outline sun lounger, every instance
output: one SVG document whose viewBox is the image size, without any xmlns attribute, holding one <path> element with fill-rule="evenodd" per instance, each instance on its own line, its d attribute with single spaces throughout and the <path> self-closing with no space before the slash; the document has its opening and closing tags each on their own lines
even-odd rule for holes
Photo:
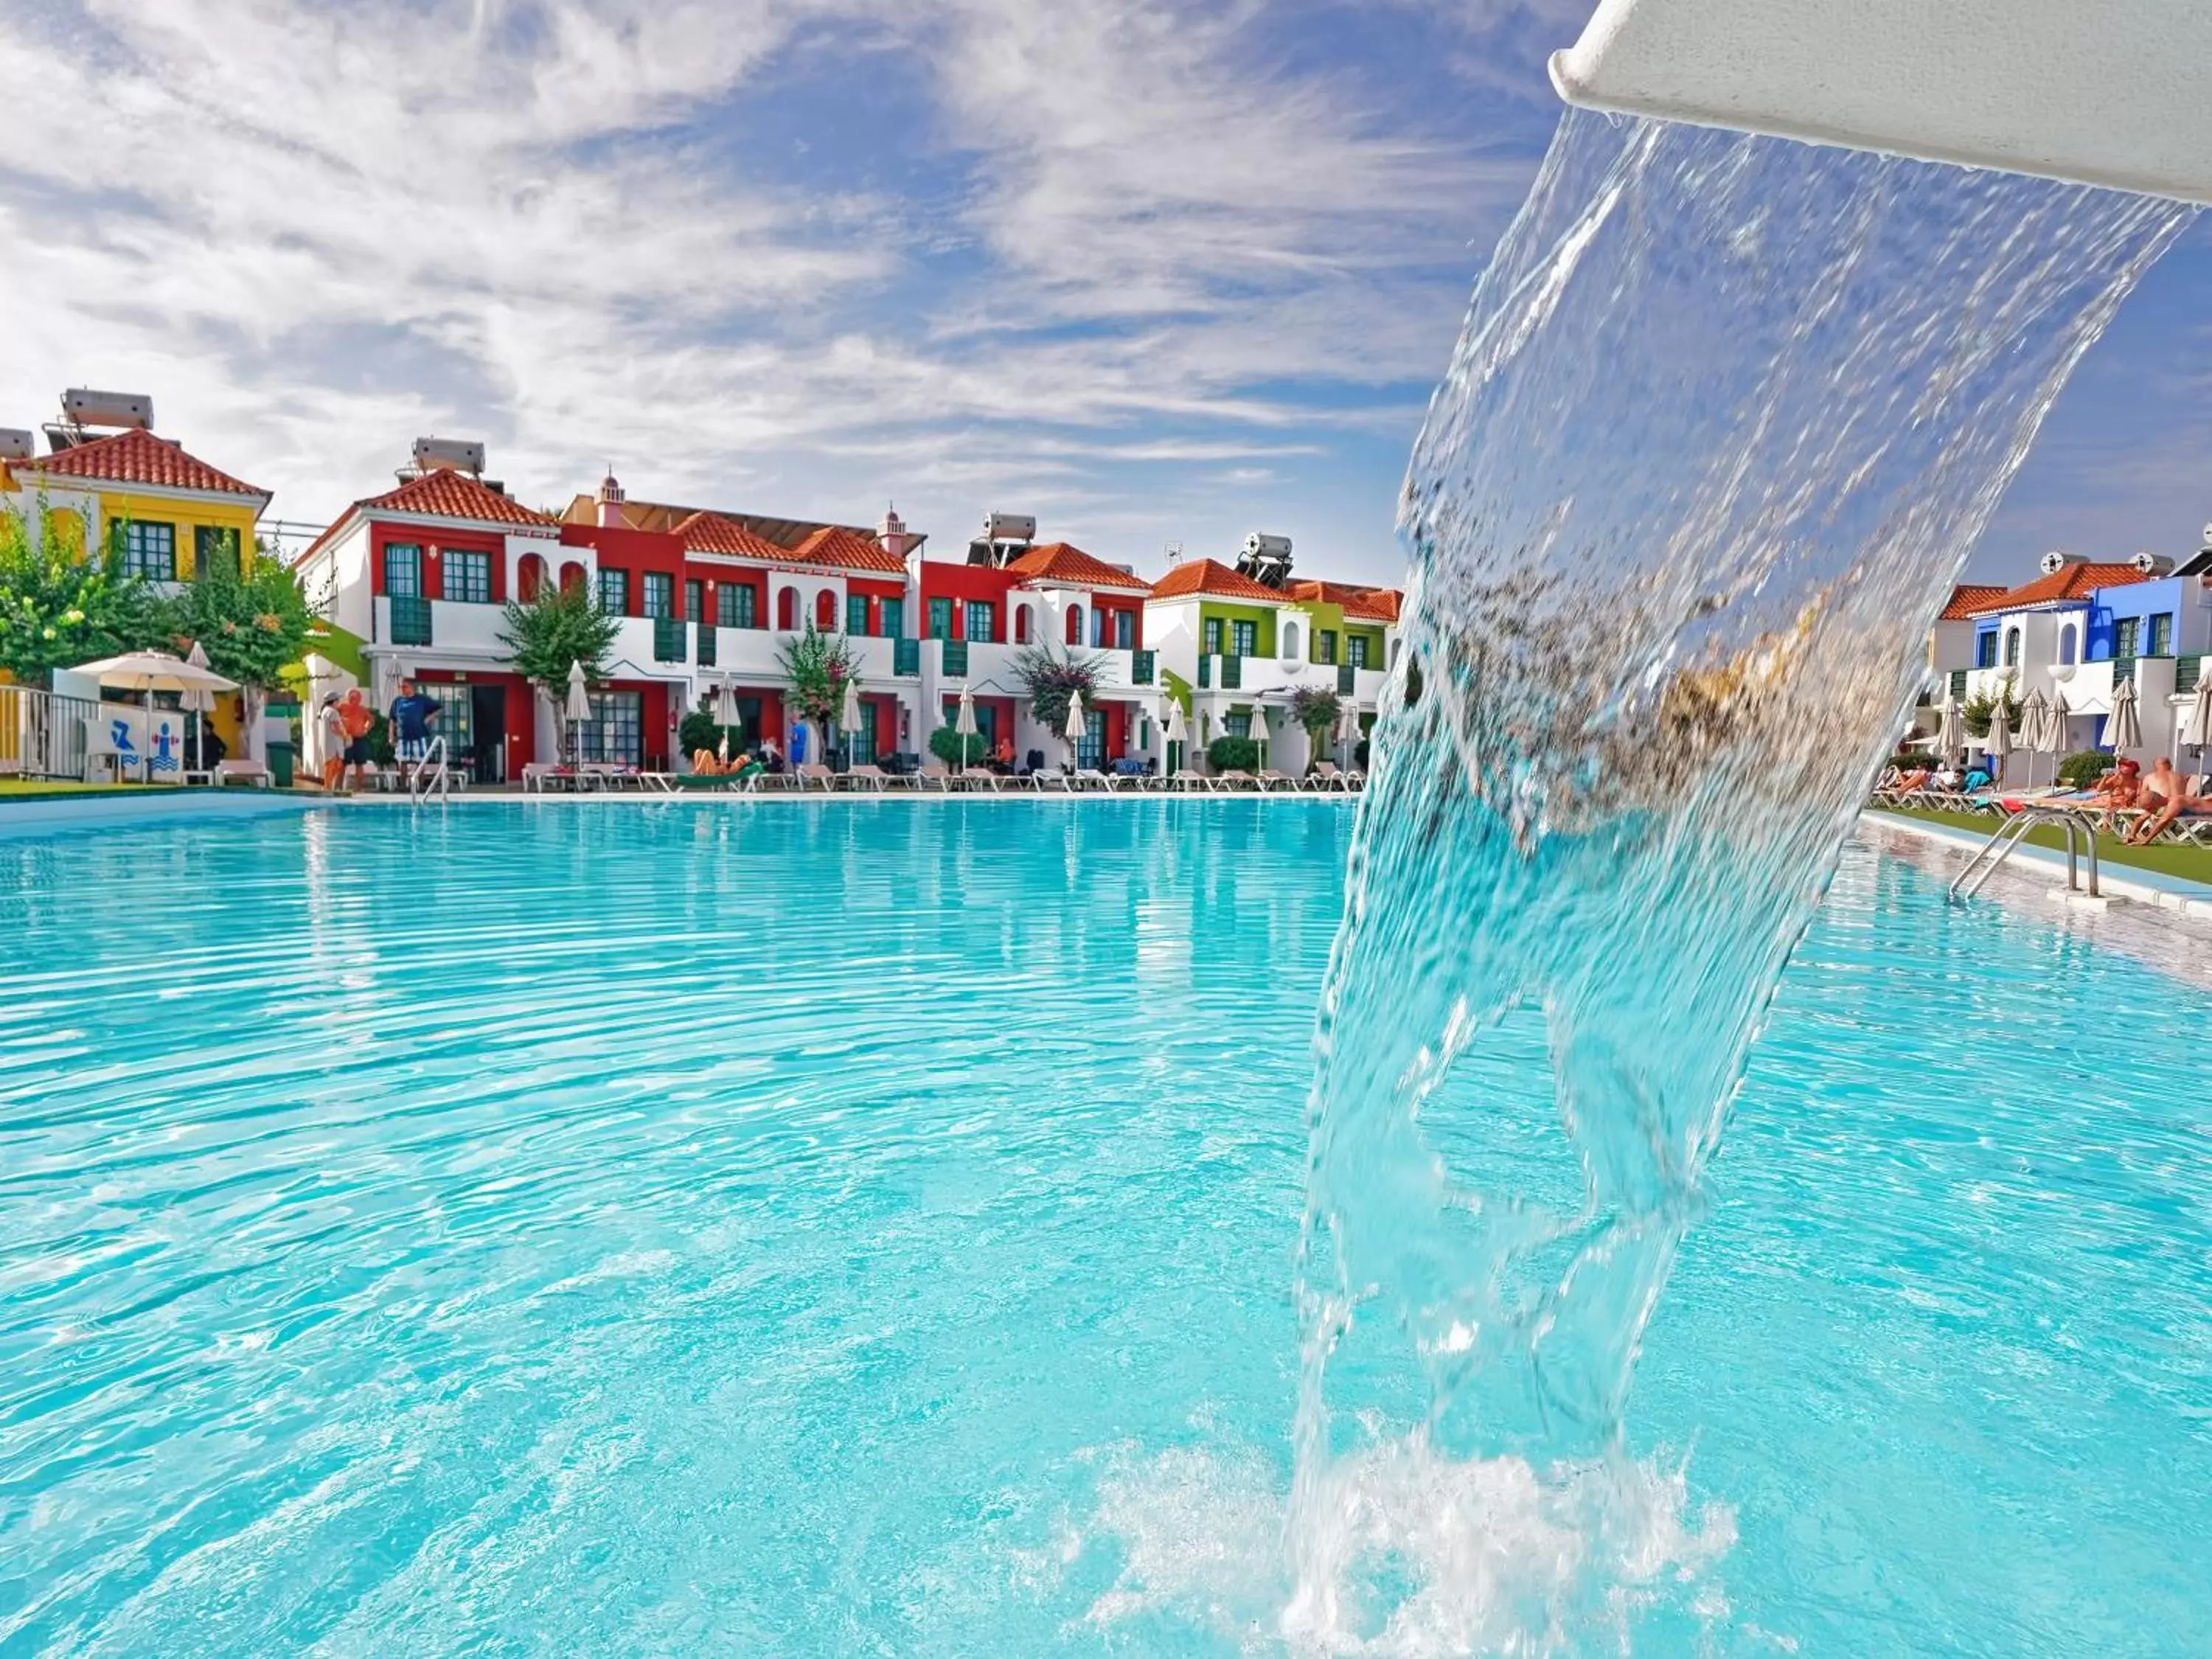
<svg viewBox="0 0 2212 1659">
<path fill-rule="evenodd" d="M 1067 772 L 1060 766 L 1037 767 L 1030 773 L 1027 780 L 1034 790 L 1042 793 L 1055 788 L 1073 793 L 1073 784 Z"/>
<path fill-rule="evenodd" d="M 832 792 L 836 788 L 836 775 L 828 765 L 816 763 L 800 763 L 794 769 L 796 786 L 802 793 L 811 785 L 818 785 L 825 793 Z"/>
<path fill-rule="evenodd" d="M 235 781 L 257 787 L 273 787 L 273 778 L 267 767 L 261 761 L 246 758 L 227 759 L 217 763 L 216 769 L 219 787 Z"/>
<path fill-rule="evenodd" d="M 1079 769 L 1073 773 L 1070 781 L 1071 791 L 1077 789 L 1110 792 L 1116 787 L 1116 780 L 1102 770 L 1096 769 Z"/>
<path fill-rule="evenodd" d="M 1264 792 L 1294 791 L 1297 788 L 1297 781 L 1286 775 L 1276 770 L 1264 769 L 1257 775 L 1258 787 Z"/>
<path fill-rule="evenodd" d="M 1352 775 L 1339 769 L 1334 762 L 1318 761 L 1314 763 L 1313 775 L 1316 781 L 1314 787 L 1322 791 L 1339 790 L 1348 792 L 1352 788 Z"/>
<path fill-rule="evenodd" d="M 882 769 L 872 764 L 857 764 L 849 768 L 846 776 L 846 787 L 851 790 L 869 789 L 880 793 L 890 779 Z"/>
<path fill-rule="evenodd" d="M 970 766 L 963 769 L 959 775 L 963 787 L 972 789 L 988 789 L 994 793 L 1000 792 L 1002 781 L 999 775 L 984 767 Z"/>
<path fill-rule="evenodd" d="M 1214 779 L 1195 771 L 1186 769 L 1177 771 L 1170 781 L 1170 787 L 1185 793 L 1199 790 L 1218 793 L 1220 784 Z"/>
</svg>

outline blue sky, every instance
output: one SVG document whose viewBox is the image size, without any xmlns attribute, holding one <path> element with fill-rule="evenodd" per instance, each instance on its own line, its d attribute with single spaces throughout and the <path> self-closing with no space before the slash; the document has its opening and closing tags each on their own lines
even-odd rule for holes
<svg viewBox="0 0 2212 1659">
<path fill-rule="evenodd" d="M 1219 556 L 1255 528 L 1292 535 L 1306 573 L 1391 580 L 1403 565 L 1392 528 L 1404 461 L 1480 265 L 1524 191 L 1557 114 L 1540 64 L 1578 30 L 1586 0 L 1131 4 L 1094 0 L 417 0 L 412 4 L 217 0 L 16 0 L 0 46 L 0 426 L 36 424 L 67 384 L 153 392 L 163 428 L 213 461 L 277 491 L 277 515 L 320 520 L 384 483 L 417 434 L 480 438 L 525 500 L 563 501 L 611 461 L 633 494 L 799 516 L 872 520 L 889 500 L 941 545 L 961 543 L 987 509 L 1036 513 L 1044 532 L 1155 574 L 1168 542 Z M 1993 580 L 2021 574 L 2040 550 L 2189 551 L 2212 511 L 2212 232 L 2199 225 L 2152 277 L 2075 380 L 1973 566 Z"/>
</svg>

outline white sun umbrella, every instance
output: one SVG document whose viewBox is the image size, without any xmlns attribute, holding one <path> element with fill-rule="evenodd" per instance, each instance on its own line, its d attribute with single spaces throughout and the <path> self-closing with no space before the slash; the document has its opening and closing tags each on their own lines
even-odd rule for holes
<svg viewBox="0 0 2212 1659">
<path fill-rule="evenodd" d="M 1188 744 L 1188 733 L 1182 707 L 1180 701 L 1171 696 L 1168 699 L 1165 720 L 1160 734 L 1162 744 L 1161 769 L 1164 776 L 1170 771 L 1173 759 L 1172 746 Z"/>
<path fill-rule="evenodd" d="M 740 717 L 733 686 L 730 681 L 724 679 L 718 684 L 715 694 L 714 716 L 716 725 L 726 727 L 739 724 Z"/>
<path fill-rule="evenodd" d="M 2130 678 L 2117 681 L 2113 688 L 2112 707 L 2108 721 L 2106 735 L 2116 757 L 2126 750 L 2139 746 L 2142 741 L 2136 688 Z"/>
<path fill-rule="evenodd" d="M 1955 700 L 1948 690 L 1940 710 L 1936 741 L 1938 752 L 1946 765 L 1954 765 L 1962 762 L 1965 747 L 1965 735 L 1962 714 Z"/>
<path fill-rule="evenodd" d="M 1983 743 L 1985 757 L 1994 762 L 1993 777 L 2002 779 L 2004 761 L 2013 750 L 2014 745 L 2008 702 L 2001 695 L 1992 704 L 1989 728 Z"/>
<path fill-rule="evenodd" d="M 580 760 L 580 734 L 582 726 L 592 717 L 584 665 L 579 660 L 572 660 L 563 712 L 569 732 L 572 757 Z"/>
<path fill-rule="evenodd" d="M 1342 702 L 1337 736 L 1347 762 L 1352 761 L 1361 734 L 1358 708 L 1353 701 L 1347 699 Z"/>
<path fill-rule="evenodd" d="M 2055 692 L 2046 709 L 2043 746 L 2054 757 L 2052 780 L 2056 782 L 2057 758 L 2063 753 L 2067 741 L 2067 724 L 2069 714 L 2062 692 Z"/>
<path fill-rule="evenodd" d="M 1268 741 L 1268 729 L 1266 708 L 1256 702 L 1253 706 L 1249 730 L 1249 736 L 1258 747 L 1258 757 L 1255 769 L 1265 770 L 1267 764 L 1266 747 Z"/>
<path fill-rule="evenodd" d="M 2044 733 L 2048 711 L 2048 704 L 2040 690 L 2032 688 L 2023 700 L 2019 733 L 2019 745 L 2031 756 L 2027 781 L 2031 785 L 2033 781 L 2033 755 L 2044 749 Z"/>
<path fill-rule="evenodd" d="M 238 684 L 203 665 L 197 665 L 168 652 L 143 651 L 81 664 L 68 672 L 86 675 L 104 687 L 142 692 L 147 717 L 148 745 L 150 752 L 153 732 L 153 693 L 168 690 L 182 694 L 237 690 Z M 143 757 L 142 781 L 151 781 L 154 756 L 150 753 Z"/>
<path fill-rule="evenodd" d="M 976 736 L 978 732 L 972 689 L 963 682 L 962 686 L 956 714 L 955 732 L 963 739 Z M 963 764 L 968 752 L 968 745 L 963 743 L 960 750 Z"/>
<path fill-rule="evenodd" d="M 180 708 L 195 716 L 195 760 L 204 762 L 206 719 L 216 706 L 216 693 L 203 687 L 184 692 L 180 698 Z M 211 665 L 203 644 L 196 640 L 185 659 L 188 666 L 209 670 Z"/>
<path fill-rule="evenodd" d="M 839 723 L 846 744 L 848 764 L 850 758 L 852 735 L 860 729 L 864 716 L 860 696 L 856 678 L 848 678 L 845 682 L 844 697 Z"/>
<path fill-rule="evenodd" d="M 1087 733 L 1083 696 L 1079 690 L 1071 693 L 1066 718 L 1063 726 L 1063 734 L 1069 744 L 1072 762 L 1078 757 L 1079 746 Z"/>
<path fill-rule="evenodd" d="M 2212 746 L 2212 677 L 2200 678 L 2195 690 L 2194 700 L 2183 722 L 2179 739 L 2181 744 L 2198 749 Z"/>
</svg>

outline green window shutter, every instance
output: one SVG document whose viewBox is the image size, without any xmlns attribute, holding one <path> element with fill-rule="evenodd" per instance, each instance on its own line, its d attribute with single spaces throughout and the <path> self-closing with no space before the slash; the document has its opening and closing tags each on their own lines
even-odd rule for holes
<svg viewBox="0 0 2212 1659">
<path fill-rule="evenodd" d="M 846 620 L 845 631 L 848 635 L 865 636 L 868 634 L 868 599 L 866 594 L 848 592 L 846 600 Z"/>
</svg>

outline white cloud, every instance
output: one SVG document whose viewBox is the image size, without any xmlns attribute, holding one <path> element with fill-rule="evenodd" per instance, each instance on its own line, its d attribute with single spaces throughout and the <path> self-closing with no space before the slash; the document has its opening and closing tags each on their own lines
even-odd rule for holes
<svg viewBox="0 0 2212 1659">
<path fill-rule="evenodd" d="M 1327 452 L 1332 434 L 1414 420 L 1405 386 L 1443 362 L 1475 259 L 1468 240 L 1516 199 L 1528 164 L 1476 156 L 1329 77 L 1282 70 L 1254 8 L 1127 6 L 1101 0 L 835 0 L 718 4 L 599 0 L 307 5 L 280 0 L 83 0 L 0 32 L 0 288 L 19 317 L 0 375 L 0 425 L 40 418 L 64 383 L 152 391 L 167 426 L 217 463 L 278 489 L 280 515 L 320 518 L 378 484 L 418 432 L 480 434 L 526 498 L 562 500 L 612 456 L 635 492 L 857 518 L 891 495 L 947 533 L 991 500 L 1049 504 L 1059 532 L 1140 522 L 1156 536 L 1218 533 L 1225 484 L 1265 485 L 1279 468 L 1219 463 Z M 769 91 L 795 40 L 818 55 L 849 52 L 856 132 L 874 71 L 893 61 L 927 86 L 932 127 L 863 134 L 887 153 L 925 156 L 951 180 L 939 216 L 873 187 L 793 179 L 790 161 L 723 143 L 732 113 Z M 1370 520 L 1384 535 L 1393 503 L 1382 481 Z"/>
</svg>

